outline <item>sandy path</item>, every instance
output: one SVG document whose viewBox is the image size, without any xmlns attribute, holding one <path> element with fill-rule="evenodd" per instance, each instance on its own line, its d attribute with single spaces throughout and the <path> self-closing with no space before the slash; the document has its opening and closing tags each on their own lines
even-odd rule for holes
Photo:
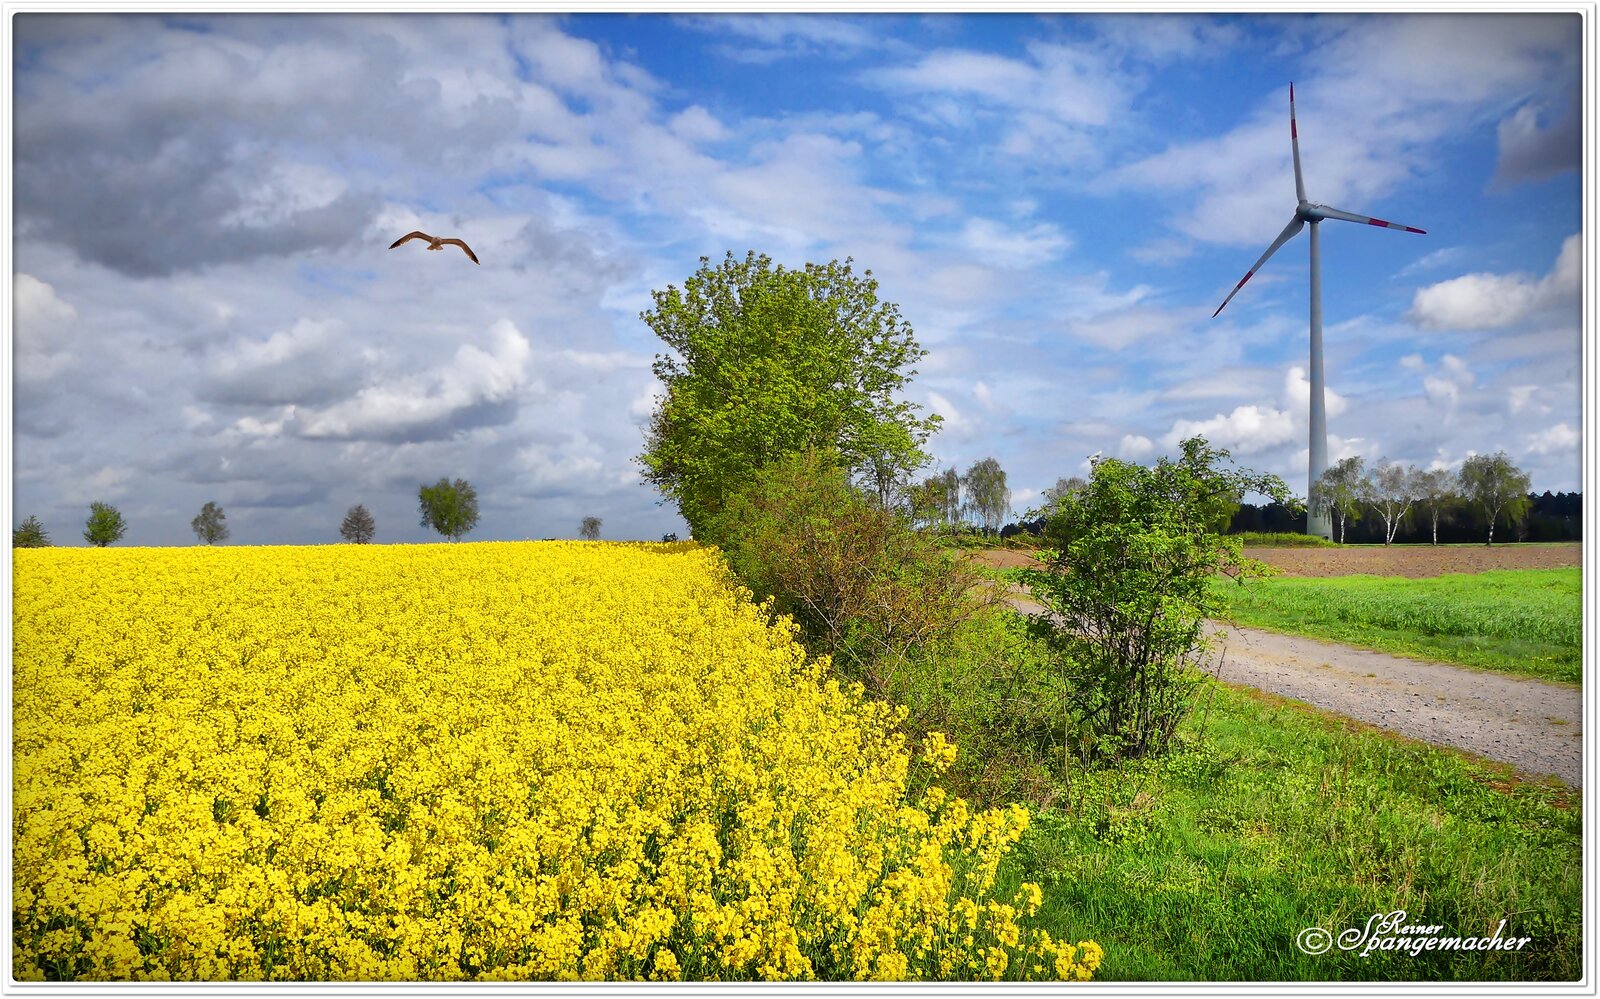
<svg viewBox="0 0 1600 999">
<path fill-rule="evenodd" d="M 1362 650 L 1322 641 L 1218 624 L 1216 645 L 1224 654 L 1219 677 L 1223 682 L 1257 688 L 1426 742 L 1465 750 L 1536 776 L 1554 775 L 1573 788 L 1581 787 L 1583 767 L 1582 694 L 1578 688 Z M 1023 613 L 1040 613 L 1044 606 L 1014 591 L 1007 600 Z"/>
</svg>

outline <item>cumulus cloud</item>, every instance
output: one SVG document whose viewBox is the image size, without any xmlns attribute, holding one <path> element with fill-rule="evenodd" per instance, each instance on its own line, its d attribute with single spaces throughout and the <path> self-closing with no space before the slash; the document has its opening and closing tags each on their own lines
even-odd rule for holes
<svg viewBox="0 0 1600 999">
<path fill-rule="evenodd" d="M 1566 423 L 1559 423 L 1553 426 L 1530 435 L 1527 440 L 1527 449 L 1529 453 L 1539 455 L 1571 452 L 1576 451 L 1581 442 L 1581 433 Z"/>
<path fill-rule="evenodd" d="M 44 381 L 68 368 L 74 360 L 69 344 L 73 337 L 72 325 L 79 313 L 72 305 L 58 297 L 53 286 L 29 274 L 16 273 L 13 283 L 14 375 L 19 381 L 30 382 Z"/>
<path fill-rule="evenodd" d="M 1309 412 L 1310 398 L 1310 383 L 1306 370 L 1298 366 L 1291 366 L 1286 373 L 1284 383 L 1284 397 L 1297 412 Z M 1324 403 L 1326 416 L 1330 418 L 1340 415 L 1349 407 L 1346 398 L 1324 384 Z"/>
<path fill-rule="evenodd" d="M 407 376 L 365 387 L 348 400 L 320 409 L 294 414 L 294 432 L 308 438 L 396 440 L 423 440 L 450 435 L 460 429 L 508 422 L 514 417 L 516 393 L 527 383 L 527 363 L 532 351 L 528 340 L 509 319 L 502 319 L 491 328 L 489 350 L 467 343 L 458 348 L 451 363 L 433 376 Z"/>
<path fill-rule="evenodd" d="M 1521 274 L 1473 273 L 1419 289 L 1415 294 L 1408 319 L 1422 328 L 1442 330 L 1473 330 L 1502 328 L 1514 325 L 1542 311 L 1574 304 L 1581 289 L 1581 269 L 1582 247 L 1580 235 L 1574 234 L 1565 240 L 1552 270 L 1540 279 Z"/>
<path fill-rule="evenodd" d="M 359 353 L 350 349 L 347 329 L 341 321 L 301 318 L 289 329 L 277 331 L 264 339 L 244 338 L 235 340 L 217 354 L 209 365 L 208 378 L 196 393 L 202 400 L 233 405 L 315 405 L 343 397 L 360 386 L 361 371 Z"/>
<path fill-rule="evenodd" d="M 1287 443 L 1296 436 L 1296 422 L 1288 411 L 1257 405 L 1243 405 L 1235 408 L 1232 412 L 1204 420 L 1178 420 L 1163 440 L 1164 447 L 1173 449 L 1184 439 L 1195 436 L 1204 436 L 1211 444 L 1223 447 L 1237 454 L 1253 454 Z"/>
<path fill-rule="evenodd" d="M 1125 434 L 1118 443 L 1117 453 L 1119 457 L 1137 461 L 1148 456 L 1154 451 L 1155 445 L 1150 439 L 1142 435 L 1134 434 Z"/>
</svg>

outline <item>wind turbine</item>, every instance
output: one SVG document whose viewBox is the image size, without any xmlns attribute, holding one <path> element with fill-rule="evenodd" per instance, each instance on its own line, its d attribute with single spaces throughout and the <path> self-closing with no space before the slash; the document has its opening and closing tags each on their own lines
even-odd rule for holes
<svg viewBox="0 0 1600 999">
<path fill-rule="evenodd" d="M 1276 251 L 1297 234 L 1305 225 L 1310 224 L 1310 342 L 1309 375 L 1310 386 L 1308 500 L 1312 488 L 1327 466 L 1327 451 L 1322 333 L 1319 223 L 1325 219 L 1335 219 L 1425 235 L 1424 230 L 1313 203 L 1307 200 L 1302 174 L 1294 109 L 1294 89 L 1291 81 L 1289 93 L 1291 136 L 1297 203 L 1294 217 L 1223 301 L 1214 314 L 1213 319 Z M 1331 518 L 1326 507 L 1315 508 L 1308 504 L 1307 533 L 1331 538 Z"/>
</svg>

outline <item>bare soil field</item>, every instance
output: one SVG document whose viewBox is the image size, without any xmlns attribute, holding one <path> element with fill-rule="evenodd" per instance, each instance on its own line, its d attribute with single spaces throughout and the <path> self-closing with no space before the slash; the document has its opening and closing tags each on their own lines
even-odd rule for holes
<svg viewBox="0 0 1600 999">
<path fill-rule="evenodd" d="M 1472 573 L 1492 570 L 1573 567 L 1581 565 L 1581 543 L 1562 544 L 1498 545 L 1492 547 L 1477 545 L 1425 546 L 1355 546 L 1335 548 L 1247 548 L 1246 554 L 1278 568 L 1286 576 L 1330 576 L 1364 574 L 1418 578 L 1453 573 Z M 999 568 L 1013 568 L 1032 564 L 1031 553 L 1015 550 L 995 549 L 976 551 L 973 557 L 984 565 Z"/>
</svg>

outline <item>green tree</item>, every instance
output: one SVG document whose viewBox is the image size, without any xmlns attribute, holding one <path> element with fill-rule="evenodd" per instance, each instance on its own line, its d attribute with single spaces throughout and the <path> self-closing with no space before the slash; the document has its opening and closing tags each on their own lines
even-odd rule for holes
<svg viewBox="0 0 1600 999">
<path fill-rule="evenodd" d="M 997 460 L 991 456 L 975 462 L 962 478 L 967 509 L 977 517 L 986 532 L 994 532 L 1003 524 L 1010 505 L 1010 491 L 1007 484 L 1006 474 Z"/>
<path fill-rule="evenodd" d="M 419 502 L 422 526 L 430 527 L 456 542 L 477 525 L 479 514 L 475 490 L 466 480 L 458 478 L 452 482 L 446 478 L 442 478 L 433 486 L 422 485 L 419 490 Z"/>
<path fill-rule="evenodd" d="M 126 523 L 121 513 L 112 505 L 97 501 L 91 503 L 90 512 L 83 535 L 84 539 L 91 544 L 103 548 L 121 539 L 126 531 Z"/>
<path fill-rule="evenodd" d="M 1242 579 L 1267 573 L 1267 566 L 1243 556 L 1242 540 L 1213 530 L 1217 515 L 1247 493 L 1261 493 L 1280 503 L 1296 504 L 1281 478 L 1222 466 L 1231 456 L 1198 437 L 1181 442 L 1181 457 L 1148 467 L 1108 458 L 1094 461 L 1088 485 L 1070 492 L 1054 506 L 1054 536 L 1062 539 L 1060 550 L 1042 553 L 1039 566 L 1022 574 L 1035 597 L 1044 601 L 1053 613 L 1034 618 L 1034 627 L 1044 634 L 1063 671 L 1080 752 L 1090 761 L 1140 757 L 1163 751 L 1188 710 L 1199 675 L 1193 668 L 1207 650 L 1204 621 L 1224 610 L 1212 582 L 1220 573 Z"/>
<path fill-rule="evenodd" d="M 349 509 L 340 527 L 340 534 L 347 542 L 361 544 L 370 543 L 375 535 L 375 520 L 363 504 L 357 504 Z"/>
<path fill-rule="evenodd" d="M 1457 476 L 1448 469 L 1441 468 L 1425 471 L 1413 468 L 1413 487 L 1418 505 L 1429 514 L 1432 528 L 1432 544 L 1438 546 L 1438 528 L 1441 520 L 1448 520 L 1454 503 L 1459 500 Z"/>
<path fill-rule="evenodd" d="M 1363 505 L 1363 490 L 1364 460 L 1359 456 L 1350 456 L 1325 469 L 1311 489 L 1310 503 L 1315 508 L 1319 507 L 1329 510 L 1335 519 L 1339 544 L 1344 543 L 1348 518 L 1359 516 Z"/>
<path fill-rule="evenodd" d="M 1511 462 L 1505 452 L 1501 450 L 1492 455 L 1473 455 L 1465 459 L 1459 473 L 1460 490 L 1463 496 L 1483 509 L 1488 518 L 1488 534 L 1486 544 L 1492 546 L 1495 522 L 1503 513 L 1509 521 L 1514 521 L 1524 513 L 1530 504 L 1528 496 L 1530 477 Z"/>
<path fill-rule="evenodd" d="M 230 532 L 225 520 L 225 511 L 213 501 L 207 501 L 200 512 L 191 522 L 191 526 L 202 543 L 209 545 L 228 540 Z"/>
<path fill-rule="evenodd" d="M 1408 515 L 1416 499 L 1419 486 L 1416 468 L 1402 466 L 1385 458 L 1367 472 L 1357 488 L 1364 503 L 1370 504 L 1384 523 L 1384 545 L 1389 546 Z"/>
<path fill-rule="evenodd" d="M 741 262 L 731 255 L 714 267 L 708 257 L 682 287 L 652 292 L 655 307 L 640 316 L 672 351 L 656 357 L 653 369 L 667 391 L 652 414 L 640 462 L 646 479 L 675 501 L 696 537 L 701 537 L 730 495 L 770 462 L 813 446 L 835 454 L 850 473 L 870 477 L 883 497 L 892 483 L 927 461 L 922 446 L 938 424 L 938 416 L 918 417 L 916 405 L 894 398 L 915 371 L 910 366 L 925 355 L 894 304 L 880 301 L 871 271 L 855 276 L 849 260 L 789 270 L 752 251 Z"/>
<path fill-rule="evenodd" d="M 24 522 L 14 529 L 13 538 L 13 548 L 34 548 L 51 546 L 51 542 L 45 529 L 36 516 L 30 515 Z"/>
<path fill-rule="evenodd" d="M 594 516 L 586 516 L 581 520 L 580 531 L 580 537 L 584 540 L 594 541 L 599 539 L 602 525 L 602 519 Z"/>
</svg>

